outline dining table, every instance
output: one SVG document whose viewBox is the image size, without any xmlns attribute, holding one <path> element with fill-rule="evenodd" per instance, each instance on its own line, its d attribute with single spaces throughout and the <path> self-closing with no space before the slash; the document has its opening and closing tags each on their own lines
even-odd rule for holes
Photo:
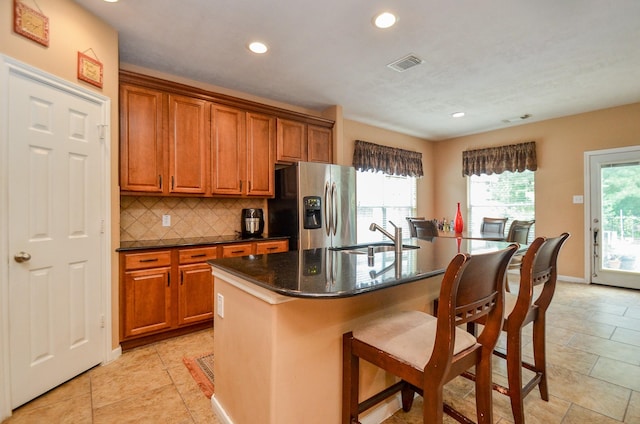
<svg viewBox="0 0 640 424">
<path fill-rule="evenodd" d="M 438 237 L 447 238 L 455 238 L 476 240 L 497 241 L 506 241 L 506 237 L 504 233 L 472 231 L 468 230 L 461 232 L 438 230 Z"/>
</svg>

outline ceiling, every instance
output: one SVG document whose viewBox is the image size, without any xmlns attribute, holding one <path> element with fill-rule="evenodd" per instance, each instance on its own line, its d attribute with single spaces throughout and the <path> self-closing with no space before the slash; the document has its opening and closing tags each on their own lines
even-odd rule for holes
<svg viewBox="0 0 640 424">
<path fill-rule="evenodd" d="M 333 105 L 342 105 L 345 118 L 431 140 L 440 140 L 640 101 L 640 1 L 636 0 L 321 0 L 119 0 L 118 4 L 95 0 L 75 0 L 119 31 L 120 62 L 127 63 L 318 111 Z M 381 31 L 372 25 L 373 16 L 388 9 L 400 18 L 394 27 Z M 385 66 L 409 54 L 417 55 L 424 62 L 401 73 Z M 271 47 L 265 55 L 252 54 L 245 46 L 256 38 Z M 451 118 L 452 112 L 465 111 L 464 118 Z M 532 115 L 526 120 L 518 119 L 524 115 Z"/>
</svg>

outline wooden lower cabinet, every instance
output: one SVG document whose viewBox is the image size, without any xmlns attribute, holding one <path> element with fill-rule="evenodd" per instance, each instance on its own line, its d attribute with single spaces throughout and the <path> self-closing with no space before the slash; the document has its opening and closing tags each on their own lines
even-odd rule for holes
<svg viewBox="0 0 640 424">
<path fill-rule="evenodd" d="M 288 240 L 266 240 L 186 248 L 151 249 L 143 251 L 127 252 L 120 252 L 120 342 L 123 350 L 193 331 L 210 327 L 213 322 L 213 309 L 214 281 L 210 265 L 206 261 L 220 257 L 230 257 L 283 252 L 288 250 Z"/>
<path fill-rule="evenodd" d="M 163 267 L 125 272 L 124 283 L 127 293 L 124 306 L 123 323 L 123 336 L 127 338 L 167 329 L 171 327 L 171 306 L 170 267 Z"/>
</svg>

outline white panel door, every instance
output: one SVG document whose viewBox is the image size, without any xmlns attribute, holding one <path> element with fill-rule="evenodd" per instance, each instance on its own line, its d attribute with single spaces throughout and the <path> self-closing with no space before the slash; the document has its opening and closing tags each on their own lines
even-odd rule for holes
<svg viewBox="0 0 640 424">
<path fill-rule="evenodd" d="M 101 250 L 102 204 L 102 151 L 98 125 L 102 122 L 101 105 L 68 91 L 18 74 L 10 74 L 9 79 L 8 146 L 9 260 L 9 329 L 11 380 L 11 405 L 15 408 L 101 362 L 104 342 L 101 318 L 102 254 Z"/>
</svg>

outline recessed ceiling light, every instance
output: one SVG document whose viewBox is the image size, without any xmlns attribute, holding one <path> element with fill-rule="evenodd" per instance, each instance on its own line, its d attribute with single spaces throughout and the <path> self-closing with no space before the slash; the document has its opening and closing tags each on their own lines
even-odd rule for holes
<svg viewBox="0 0 640 424">
<path fill-rule="evenodd" d="M 460 118 L 465 116 L 465 113 L 463 112 L 455 112 L 450 115 L 454 118 Z"/>
<path fill-rule="evenodd" d="M 255 41 L 257 42 L 251 42 L 248 47 L 253 52 L 259 54 L 263 54 L 267 52 L 268 48 L 264 43 Z"/>
<path fill-rule="evenodd" d="M 374 24 L 376 27 L 384 29 L 392 26 L 398 21 L 395 15 L 389 12 L 384 12 L 374 17 Z"/>
<path fill-rule="evenodd" d="M 111 2 L 114 3 L 119 1 L 117 0 L 103 0 L 106 2 Z"/>
</svg>

